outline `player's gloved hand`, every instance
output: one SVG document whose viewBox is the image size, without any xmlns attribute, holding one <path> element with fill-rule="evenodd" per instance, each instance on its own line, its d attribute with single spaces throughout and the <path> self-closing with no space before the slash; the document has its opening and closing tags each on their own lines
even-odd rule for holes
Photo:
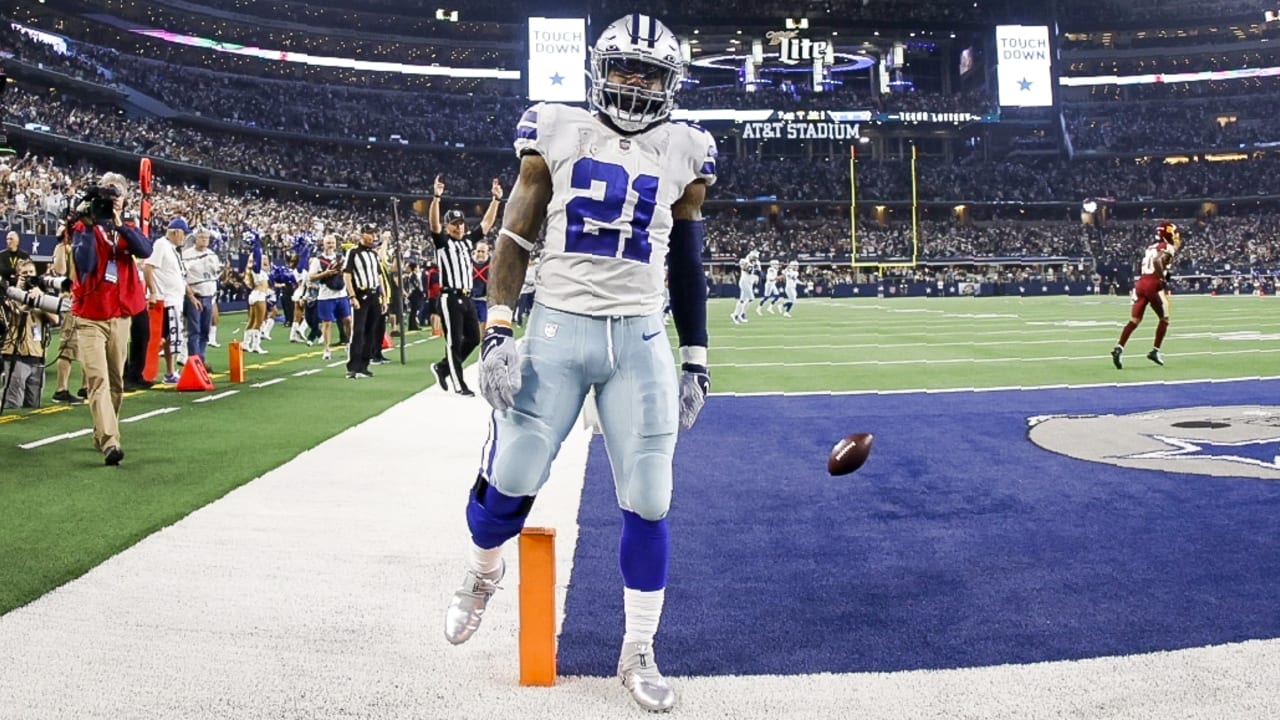
<svg viewBox="0 0 1280 720">
<path fill-rule="evenodd" d="M 482 345 L 479 378 L 480 393 L 495 410 L 503 411 L 513 407 L 515 394 L 519 391 L 522 383 L 520 354 L 509 322 L 495 321 L 488 326 Z"/>
<path fill-rule="evenodd" d="M 709 391 L 710 381 L 709 372 L 706 366 L 706 348 L 681 348 L 682 363 L 679 389 L 680 411 L 680 424 L 685 429 L 692 428 L 704 404 Z"/>
</svg>

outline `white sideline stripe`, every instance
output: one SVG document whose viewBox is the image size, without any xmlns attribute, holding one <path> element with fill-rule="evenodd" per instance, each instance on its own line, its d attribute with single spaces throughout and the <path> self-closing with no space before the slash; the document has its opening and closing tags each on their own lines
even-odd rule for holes
<svg viewBox="0 0 1280 720">
<path fill-rule="evenodd" d="M 1040 362 L 1047 361 L 1096 361 L 1100 358 L 1107 360 L 1107 355 L 1090 354 L 1085 356 L 1061 356 L 982 358 L 920 359 L 844 361 L 798 362 L 727 363 L 711 364 L 712 368 L 808 367 L 815 366 L 846 367 L 851 366 L 920 365 L 987 364 Z M 1276 353 L 1280 352 L 1280 348 L 1270 349 L 1251 348 L 1242 350 L 1220 351 L 1201 351 L 1177 353 L 1162 353 L 1164 357 L 1217 356 L 1248 354 Z M 1130 359 L 1146 359 L 1143 355 L 1135 353 Z"/>
<path fill-rule="evenodd" d="M 343 361 L 338 361 L 326 364 L 326 367 L 331 368 L 341 366 L 346 364 L 347 360 L 341 360 Z"/>
<path fill-rule="evenodd" d="M 963 347 L 1044 345 L 1082 343 L 1114 343 L 1115 338 L 1114 334 L 1098 338 L 1082 338 L 1073 336 L 1044 340 L 1027 340 L 951 342 L 889 343 L 884 344 L 876 343 L 793 345 L 763 345 L 749 346 L 715 345 L 712 349 L 717 352 L 722 350 L 745 351 L 776 350 L 797 351 L 827 349 L 891 349 L 921 347 Z M 1218 337 L 1229 333 L 1209 333 L 1210 337 L 1197 336 L 1193 339 L 1208 339 L 1234 343 L 1251 342 L 1280 342 L 1280 337 L 1261 336 L 1255 337 L 1244 336 L 1228 338 Z M 1182 335 L 1181 339 L 1187 339 L 1192 336 Z"/>
<path fill-rule="evenodd" d="M 29 450 L 66 439 L 78 437 L 92 433 L 92 427 L 80 430 L 47 437 L 36 441 L 18 445 L 19 449 Z"/>
<path fill-rule="evenodd" d="M 283 382 L 288 378 L 279 377 L 259 383 L 252 384 L 251 387 L 257 388 L 261 388 Z"/>
<path fill-rule="evenodd" d="M 979 334 L 983 336 L 1012 335 L 1020 338 L 1035 335 L 1051 335 L 1065 342 L 1076 340 L 1072 332 L 1097 330 L 1100 326 L 1117 329 L 1124 326 L 1125 322 L 1108 322 L 1104 325 L 1079 326 L 1073 327 L 1064 325 L 1052 326 L 1037 325 L 1032 327 L 1013 328 L 1002 330 L 990 330 L 965 327 L 955 322 L 933 325 L 913 324 L 906 328 L 915 333 L 927 333 L 933 338 L 948 336 L 960 336 L 971 337 Z M 882 323 L 853 325 L 838 323 L 816 323 L 827 330 L 823 332 L 793 332 L 777 329 L 776 338 L 789 339 L 809 337 L 828 339 L 843 332 L 864 331 L 878 331 L 883 327 Z M 1280 324 L 1260 323 L 1241 319 L 1241 326 L 1218 324 L 1181 324 L 1177 326 L 1179 332 L 1215 332 L 1221 334 L 1236 332 L 1260 332 L 1280 328 Z M 949 329 L 935 331 L 934 327 Z"/>
<path fill-rule="evenodd" d="M 298 377 L 310 375 L 315 374 L 322 372 L 322 370 L 318 368 L 314 368 L 312 369 L 304 370 L 296 372 L 291 375 L 294 377 Z"/>
<path fill-rule="evenodd" d="M 121 419 L 120 422 L 125 423 L 130 423 L 169 413 L 178 411 L 180 407 L 168 407 L 164 408 L 161 408 L 128 418 Z"/>
<path fill-rule="evenodd" d="M 240 390 L 229 390 L 213 395 L 200 398 L 192 401 L 196 403 L 202 403 L 209 402 L 228 397 L 238 393 Z"/>
<path fill-rule="evenodd" d="M 711 397 L 830 396 L 885 395 L 918 394 L 938 394 L 976 392 L 1029 391 L 1056 389 L 1093 389 L 1098 388 L 1201 384 L 1245 382 L 1259 381 L 1264 382 L 1280 380 L 1280 376 L 1242 376 L 1230 378 L 1212 378 L 1077 384 L 1058 384 L 1031 386 L 1006 386 L 992 387 L 918 388 L 883 390 L 804 391 L 712 392 Z"/>
</svg>

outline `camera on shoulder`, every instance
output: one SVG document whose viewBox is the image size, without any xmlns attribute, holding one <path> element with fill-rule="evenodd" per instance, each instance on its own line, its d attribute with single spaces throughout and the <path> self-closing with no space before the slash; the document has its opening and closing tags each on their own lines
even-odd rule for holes
<svg viewBox="0 0 1280 720">
<path fill-rule="evenodd" d="M 73 222 L 87 218 L 91 223 L 96 223 L 113 218 L 114 214 L 114 203 L 121 195 L 120 189 L 113 185 L 96 185 L 87 189 L 84 193 L 75 203 L 70 214 Z"/>
</svg>

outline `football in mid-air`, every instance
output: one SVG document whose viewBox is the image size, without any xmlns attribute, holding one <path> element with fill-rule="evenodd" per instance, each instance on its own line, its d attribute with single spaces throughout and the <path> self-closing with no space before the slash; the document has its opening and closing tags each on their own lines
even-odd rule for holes
<svg viewBox="0 0 1280 720">
<path fill-rule="evenodd" d="M 874 435 L 869 433 L 856 433 L 843 438 L 833 447 L 828 460 L 828 472 L 834 476 L 849 474 L 857 470 L 867 461 L 874 442 Z"/>
</svg>

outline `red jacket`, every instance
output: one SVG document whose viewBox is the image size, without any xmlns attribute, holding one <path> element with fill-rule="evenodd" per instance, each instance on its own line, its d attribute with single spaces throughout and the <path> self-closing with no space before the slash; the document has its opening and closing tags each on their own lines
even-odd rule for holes
<svg viewBox="0 0 1280 720">
<path fill-rule="evenodd" d="M 440 273 L 437 267 L 428 267 L 425 272 L 427 279 L 427 295 L 428 299 L 433 299 L 441 296 L 442 288 L 440 278 Z"/>
<path fill-rule="evenodd" d="M 83 220 L 73 226 L 73 252 L 76 268 L 73 278 L 73 315 L 90 320 L 105 320 L 130 317 L 146 309 L 146 291 L 134 258 L 150 256 L 150 241 L 131 226 L 122 227 L 110 235 L 103 225 L 87 225 Z M 114 281 L 108 281 L 107 274 L 113 262 Z"/>
</svg>

